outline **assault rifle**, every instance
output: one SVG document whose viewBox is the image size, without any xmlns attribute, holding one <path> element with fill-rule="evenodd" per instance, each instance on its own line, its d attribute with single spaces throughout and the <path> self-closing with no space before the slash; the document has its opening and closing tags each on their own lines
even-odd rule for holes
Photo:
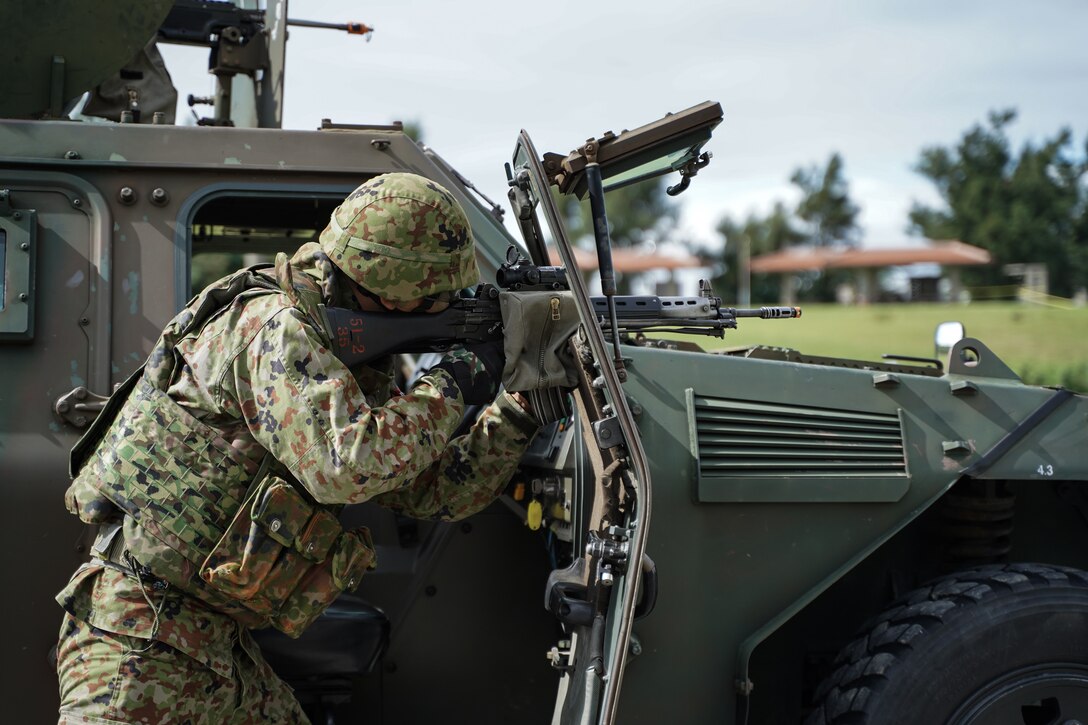
<svg viewBox="0 0 1088 725">
<path fill-rule="evenodd" d="M 393 353 L 444 352 L 454 347 L 497 340 L 503 338 L 503 323 L 499 299 L 500 290 L 540 292 L 569 289 L 565 267 L 537 266 L 513 253 L 513 260 L 501 266 L 496 275 L 497 285 L 481 284 L 471 293 L 455 298 L 445 310 L 435 313 L 391 312 L 360 312 L 343 308 L 326 308 L 324 312 L 333 335 L 334 354 L 349 367 Z M 702 280 L 698 296 L 614 296 L 617 332 L 625 333 L 663 332 L 704 335 L 722 338 L 726 329 L 736 329 L 738 318 L 782 319 L 801 317 L 801 308 L 776 306 L 747 309 L 724 307 L 721 298 L 712 295 L 709 283 Z M 606 297 L 591 297 L 597 319 L 603 330 L 611 331 Z"/>
</svg>

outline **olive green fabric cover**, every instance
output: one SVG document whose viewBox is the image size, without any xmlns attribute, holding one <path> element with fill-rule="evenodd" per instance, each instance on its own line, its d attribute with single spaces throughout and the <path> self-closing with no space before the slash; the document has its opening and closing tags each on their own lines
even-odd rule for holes
<svg viewBox="0 0 1088 725">
<path fill-rule="evenodd" d="M 508 392 L 522 392 L 559 387 L 570 388 L 577 384 L 575 361 L 567 343 L 580 324 L 573 296 L 570 291 L 549 291 L 513 292 L 500 292 L 499 300 L 504 326 L 506 364 L 503 371 L 503 384 Z"/>
</svg>

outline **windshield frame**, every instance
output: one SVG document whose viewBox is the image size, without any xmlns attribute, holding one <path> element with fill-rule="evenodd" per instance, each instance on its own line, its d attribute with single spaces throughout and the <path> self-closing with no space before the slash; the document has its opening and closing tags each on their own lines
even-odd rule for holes
<svg viewBox="0 0 1088 725">
<path fill-rule="evenodd" d="M 588 290 L 575 260 L 570 239 L 549 186 L 541 158 L 527 132 L 521 130 L 513 158 L 519 160 L 519 151 L 523 150 L 533 198 L 532 215 L 541 207 L 563 264 L 568 270 L 567 276 L 582 323 L 584 336 L 595 360 L 599 363 L 605 391 L 619 426 L 627 452 L 627 471 L 633 501 L 624 525 L 630 531 L 627 572 L 615 579 L 613 593 L 622 587 L 623 596 L 612 620 L 607 623 L 608 631 L 604 649 L 606 670 L 602 677 L 604 688 L 597 722 L 601 725 L 611 725 L 615 720 L 638 595 L 651 511 L 651 485 L 649 467 L 636 425 L 591 302 Z"/>
</svg>

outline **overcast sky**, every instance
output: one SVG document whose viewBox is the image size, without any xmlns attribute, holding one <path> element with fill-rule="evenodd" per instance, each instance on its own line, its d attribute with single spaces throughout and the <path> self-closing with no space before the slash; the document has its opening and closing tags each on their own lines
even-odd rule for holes
<svg viewBox="0 0 1088 725">
<path fill-rule="evenodd" d="M 1017 143 L 1052 135 L 1064 125 L 1074 130 L 1077 155 L 1083 155 L 1088 116 L 1088 1 L 830 0 L 808 3 L 767 0 L 576 2 L 568 0 L 516 3 L 493 0 L 390 0 L 384 1 L 292 0 L 290 17 L 338 22 L 360 21 L 377 28 L 371 42 L 336 31 L 291 28 L 287 54 L 285 128 L 311 129 L 327 117 L 342 123 L 420 122 L 425 141 L 492 198 L 506 205 L 503 163 L 509 159 L 518 130 L 527 128 L 540 150 L 566 152 L 601 132 L 634 127 L 708 99 L 722 103 L 726 117 L 708 146 L 715 158 L 679 199 L 684 235 L 705 242 L 716 240 L 715 225 L 722 215 L 766 211 L 776 199 L 797 200 L 788 178 L 798 165 L 824 164 L 833 151 L 842 153 L 852 196 L 860 206 L 864 245 L 885 246 L 908 242 L 906 214 L 913 200 L 936 202 L 932 185 L 910 170 L 924 145 L 955 143 L 963 131 L 995 109 L 1014 107 L 1021 113 L 1011 132 Z M 205 50 L 164 46 L 164 53 L 180 94 L 209 92 Z"/>
</svg>

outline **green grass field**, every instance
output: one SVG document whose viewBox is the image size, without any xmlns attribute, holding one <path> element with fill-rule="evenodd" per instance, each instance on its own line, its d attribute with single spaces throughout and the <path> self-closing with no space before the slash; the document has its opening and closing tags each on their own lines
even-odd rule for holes
<svg viewBox="0 0 1088 725">
<path fill-rule="evenodd" d="M 985 302 L 966 305 L 916 303 L 845 306 L 826 304 L 804 305 L 802 318 L 795 320 L 768 321 L 742 318 L 739 330 L 726 332 L 725 341 L 712 340 L 706 348 L 760 344 L 793 348 L 809 354 L 876 360 L 884 353 L 925 357 L 933 357 L 933 335 L 936 324 L 948 320 L 958 320 L 964 324 L 968 336 L 981 340 L 1026 381 L 1033 384 L 1060 385 L 1080 391 L 1088 391 L 1088 309 L 1064 310 L 1010 302 Z"/>
</svg>

